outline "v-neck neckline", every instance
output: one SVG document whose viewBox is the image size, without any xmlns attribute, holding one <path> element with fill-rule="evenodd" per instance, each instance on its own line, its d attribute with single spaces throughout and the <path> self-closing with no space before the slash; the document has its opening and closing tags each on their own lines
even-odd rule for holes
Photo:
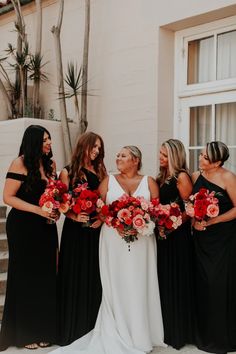
<svg viewBox="0 0 236 354">
<path fill-rule="evenodd" d="M 133 197 L 135 194 L 139 189 L 143 180 L 144 180 L 145 176 L 142 177 L 138 185 L 137 186 L 137 187 L 133 193 L 131 194 L 130 194 L 126 191 L 124 189 L 119 182 L 115 176 L 116 175 L 112 175 L 115 180 L 122 191 L 127 195 L 131 197 Z"/>
</svg>

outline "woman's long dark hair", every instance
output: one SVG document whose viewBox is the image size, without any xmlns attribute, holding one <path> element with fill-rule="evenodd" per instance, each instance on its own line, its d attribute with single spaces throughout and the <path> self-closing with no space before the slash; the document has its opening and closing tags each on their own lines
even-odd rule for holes
<svg viewBox="0 0 236 354">
<path fill-rule="evenodd" d="M 50 150 L 49 154 L 43 154 L 43 149 L 42 151 L 44 133 L 46 132 L 49 136 L 51 138 L 50 134 L 47 129 L 39 125 L 30 125 L 25 131 L 22 140 L 19 152 L 19 156 L 23 156 L 23 163 L 27 170 L 27 185 L 28 189 L 31 189 L 33 184 L 34 184 L 41 180 L 41 176 L 39 168 L 40 168 L 40 160 L 41 158 L 46 177 L 51 177 L 53 172 L 52 163 L 51 156 L 52 158 L 52 153 Z"/>
<path fill-rule="evenodd" d="M 71 159 L 69 175 L 73 185 L 75 183 L 79 180 L 85 177 L 83 170 L 83 167 L 85 167 L 85 161 L 87 157 L 91 152 L 95 144 L 97 139 L 99 139 L 101 144 L 101 148 L 98 155 L 95 160 L 91 162 L 98 177 L 100 181 L 106 176 L 106 169 L 103 161 L 104 157 L 104 144 L 102 139 L 99 135 L 92 132 L 86 132 L 80 136 Z"/>
</svg>

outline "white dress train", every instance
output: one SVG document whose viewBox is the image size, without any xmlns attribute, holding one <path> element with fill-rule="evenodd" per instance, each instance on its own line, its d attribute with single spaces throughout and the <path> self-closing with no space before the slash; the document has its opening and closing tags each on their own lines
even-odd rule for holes
<svg viewBox="0 0 236 354">
<path fill-rule="evenodd" d="M 154 346 L 166 346 L 163 341 L 163 327 L 157 273 L 157 265 L 156 242 L 154 235 L 148 236 L 140 236 L 139 239 L 132 243 L 129 252 L 127 243 L 121 238 L 115 229 L 111 228 L 104 224 L 101 231 L 99 252 L 100 264 L 100 270 L 103 292 L 102 300 L 95 327 L 91 332 L 67 346 L 57 349 L 51 353 L 56 354 L 143 354 L 151 351 Z M 117 199 L 124 193 L 124 191 L 114 176 L 110 174 L 106 202 L 108 204 Z M 144 176 L 133 196 L 143 196 L 145 199 L 150 200 L 150 194 L 148 186 L 148 177 Z"/>
</svg>

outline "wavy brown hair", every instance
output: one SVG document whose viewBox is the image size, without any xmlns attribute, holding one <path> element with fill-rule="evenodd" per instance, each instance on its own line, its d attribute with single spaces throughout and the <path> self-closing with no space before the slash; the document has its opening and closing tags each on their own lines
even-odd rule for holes
<svg viewBox="0 0 236 354">
<path fill-rule="evenodd" d="M 104 159 L 104 143 L 101 137 L 97 134 L 93 132 L 86 132 L 80 136 L 72 156 L 70 165 L 69 166 L 69 176 L 73 185 L 78 180 L 85 178 L 85 173 L 84 175 L 83 168 L 85 167 L 85 163 L 86 159 L 90 154 L 95 144 L 98 139 L 100 140 L 101 146 L 99 153 L 95 160 L 91 162 L 98 177 L 100 182 L 107 174 L 106 169 L 103 161 Z"/>
</svg>

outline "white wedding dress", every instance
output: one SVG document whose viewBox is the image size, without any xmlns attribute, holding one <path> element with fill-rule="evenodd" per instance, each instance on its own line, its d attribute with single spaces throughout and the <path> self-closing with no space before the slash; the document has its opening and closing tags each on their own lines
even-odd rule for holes
<svg viewBox="0 0 236 354">
<path fill-rule="evenodd" d="M 154 235 L 148 236 L 141 236 L 131 244 L 129 252 L 128 245 L 120 236 L 115 229 L 111 228 L 104 224 L 101 231 L 99 252 L 101 277 L 103 292 L 102 300 L 95 327 L 91 332 L 67 346 L 57 349 L 51 353 L 56 354 L 141 354 L 149 352 L 156 346 L 166 346 L 163 341 L 163 327 L 158 284 L 157 271 L 156 241 Z M 120 185 L 114 176 L 110 174 L 106 202 L 108 204 L 120 197 L 124 192 Z M 148 185 L 148 177 L 144 176 L 133 196 L 142 196 L 149 201 L 150 195 Z"/>
</svg>

